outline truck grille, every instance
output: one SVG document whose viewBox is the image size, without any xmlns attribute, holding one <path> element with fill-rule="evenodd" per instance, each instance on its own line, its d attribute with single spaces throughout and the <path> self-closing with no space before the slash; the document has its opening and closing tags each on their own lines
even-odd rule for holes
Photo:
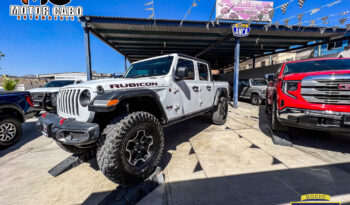
<svg viewBox="0 0 350 205">
<path fill-rule="evenodd" d="M 42 102 L 45 95 L 45 93 L 31 93 L 31 94 L 33 101 L 38 102 Z"/>
<path fill-rule="evenodd" d="M 81 91 L 80 89 L 61 89 L 59 93 L 58 101 L 58 112 L 63 115 L 72 117 L 77 116 L 79 116 L 79 95 Z"/>
<path fill-rule="evenodd" d="M 350 85 L 350 74 L 343 75 L 328 75 L 310 76 L 306 77 L 302 80 L 301 87 L 301 94 L 305 100 L 311 103 L 328 104 L 350 105 L 350 89 L 339 89 L 340 85 Z"/>
</svg>

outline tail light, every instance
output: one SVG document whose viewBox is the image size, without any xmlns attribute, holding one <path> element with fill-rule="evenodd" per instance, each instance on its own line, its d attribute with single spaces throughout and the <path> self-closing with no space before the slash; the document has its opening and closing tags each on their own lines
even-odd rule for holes
<svg viewBox="0 0 350 205">
<path fill-rule="evenodd" d="M 297 91 L 299 87 L 299 82 L 301 81 L 284 81 L 282 85 L 282 91 L 287 95 L 291 97 L 296 99 L 297 97 L 296 98 L 296 94 L 295 92 Z"/>
<path fill-rule="evenodd" d="M 34 107 L 34 103 L 31 96 L 26 96 L 26 100 L 28 104 L 32 107 Z"/>
</svg>

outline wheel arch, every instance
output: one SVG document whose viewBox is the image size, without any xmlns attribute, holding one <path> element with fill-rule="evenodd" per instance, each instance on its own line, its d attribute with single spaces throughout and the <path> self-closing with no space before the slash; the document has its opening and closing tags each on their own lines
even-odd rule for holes
<svg viewBox="0 0 350 205">
<path fill-rule="evenodd" d="M 9 115 L 14 117 L 18 119 L 22 124 L 25 120 L 25 116 L 24 112 L 18 105 L 12 104 L 3 104 L 1 105 L 0 106 L 0 114 L 3 115 Z"/>
<path fill-rule="evenodd" d="M 218 88 L 216 91 L 214 102 L 214 106 L 218 105 L 218 104 L 220 97 L 225 97 L 228 101 L 229 96 L 228 98 L 228 92 L 227 88 Z"/>
<path fill-rule="evenodd" d="M 113 117 L 117 116 L 115 115 L 126 114 L 127 112 L 138 111 L 145 111 L 150 113 L 157 117 L 159 121 L 164 125 L 168 120 L 167 116 L 162 105 L 158 95 L 154 91 L 147 89 L 140 89 L 142 90 L 137 90 L 119 91 L 111 92 L 99 95 L 93 100 L 89 106 L 89 111 L 94 111 L 100 117 L 110 116 L 113 111 Z M 117 99 L 120 101 L 116 105 L 108 107 L 93 106 L 93 102 L 97 100 L 102 100 L 107 101 L 107 100 Z"/>
</svg>

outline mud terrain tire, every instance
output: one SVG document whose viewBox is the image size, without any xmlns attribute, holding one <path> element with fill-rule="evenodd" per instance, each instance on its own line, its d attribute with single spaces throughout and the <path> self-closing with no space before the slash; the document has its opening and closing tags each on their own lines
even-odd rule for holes
<svg viewBox="0 0 350 205">
<path fill-rule="evenodd" d="M 114 182 L 123 185 L 129 185 L 138 183 L 149 177 L 158 165 L 162 155 L 164 146 L 164 136 L 162 128 L 158 119 L 153 115 L 147 112 L 137 111 L 122 117 L 118 117 L 111 121 L 103 131 L 98 147 L 97 154 L 97 159 L 98 165 L 103 174 L 109 179 Z M 145 141 L 148 141 L 145 146 Z"/>
</svg>

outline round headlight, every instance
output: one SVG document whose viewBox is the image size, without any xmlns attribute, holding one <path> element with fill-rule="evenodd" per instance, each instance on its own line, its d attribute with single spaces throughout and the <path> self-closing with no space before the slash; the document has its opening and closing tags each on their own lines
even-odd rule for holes
<svg viewBox="0 0 350 205">
<path fill-rule="evenodd" d="M 81 106 L 85 107 L 88 106 L 91 100 L 91 95 L 89 90 L 84 90 L 80 95 L 79 99 Z"/>
</svg>

